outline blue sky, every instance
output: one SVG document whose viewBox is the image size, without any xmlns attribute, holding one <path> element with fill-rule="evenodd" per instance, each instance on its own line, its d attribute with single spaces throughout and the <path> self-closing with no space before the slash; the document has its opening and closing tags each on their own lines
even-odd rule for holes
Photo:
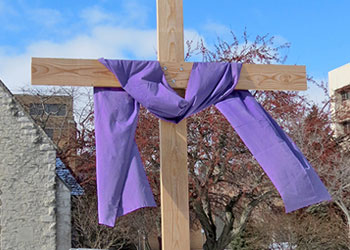
<svg viewBox="0 0 350 250">
<path fill-rule="evenodd" d="M 69 0 L 29 0 L 0 0 L 0 78 L 13 91 L 22 86 L 29 86 L 30 80 L 30 56 L 51 57 L 97 58 L 102 57 L 113 58 L 146 59 L 156 59 L 156 0 Z M 323 0 L 288 0 L 278 1 L 266 0 L 262 1 L 252 0 L 241 1 L 229 0 L 212 1 L 206 0 L 184 0 L 184 17 L 185 39 L 197 40 L 203 38 L 208 45 L 214 44 L 218 36 L 228 39 L 230 30 L 241 36 L 245 27 L 253 40 L 256 35 L 263 35 L 267 33 L 276 37 L 277 42 L 291 42 L 291 47 L 287 52 L 288 58 L 286 64 L 306 65 L 308 74 L 320 80 L 327 80 L 328 71 L 350 62 L 350 19 L 348 15 L 350 8 L 350 1 L 346 0 L 329 1 Z M 313 98 L 317 98 L 320 93 L 312 88 L 308 91 Z"/>
</svg>

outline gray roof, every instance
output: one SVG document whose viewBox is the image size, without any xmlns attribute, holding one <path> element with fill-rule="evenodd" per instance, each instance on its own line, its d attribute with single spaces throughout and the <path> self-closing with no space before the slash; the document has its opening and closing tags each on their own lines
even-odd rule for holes
<svg viewBox="0 0 350 250">
<path fill-rule="evenodd" d="M 65 165 L 61 160 L 60 158 L 56 158 L 56 173 L 57 175 L 71 191 L 71 195 L 80 195 L 84 194 L 84 189 L 80 186 L 76 180 L 70 172 L 69 169 L 67 169 Z"/>
</svg>

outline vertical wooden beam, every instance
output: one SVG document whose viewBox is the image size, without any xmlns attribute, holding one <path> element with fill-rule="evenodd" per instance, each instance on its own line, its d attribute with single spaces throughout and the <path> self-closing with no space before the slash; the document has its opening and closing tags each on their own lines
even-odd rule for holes
<svg viewBox="0 0 350 250">
<path fill-rule="evenodd" d="M 162 62 L 184 62 L 184 44 L 183 21 L 183 5 L 182 0 L 157 0 L 157 40 L 158 56 L 158 60 Z"/>
<path fill-rule="evenodd" d="M 162 121 L 160 121 L 160 139 L 161 179 L 161 206 L 162 228 L 162 250 L 190 250 L 189 214 L 188 187 L 187 154 L 187 144 L 186 135 L 187 137 L 186 120 L 176 125 Z"/>
<path fill-rule="evenodd" d="M 187 153 L 187 135 L 186 120 L 184 120 L 177 125 L 160 120 L 160 154 L 161 172 L 160 176 L 161 180 L 161 205 L 162 227 L 162 250 L 190 250 L 189 211 L 188 188 Z M 184 62 L 183 11 L 182 0 L 157 0 L 157 26 L 158 60 L 161 62 Z"/>
</svg>

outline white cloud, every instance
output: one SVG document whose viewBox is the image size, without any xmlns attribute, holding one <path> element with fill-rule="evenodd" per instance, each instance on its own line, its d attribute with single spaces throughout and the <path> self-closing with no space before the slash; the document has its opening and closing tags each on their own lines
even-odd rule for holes
<svg viewBox="0 0 350 250">
<path fill-rule="evenodd" d="M 279 46 L 290 43 L 290 41 L 284 37 L 280 35 L 273 35 L 274 39 L 274 44 L 277 46 Z"/>
<path fill-rule="evenodd" d="M 67 27 L 67 34 L 75 34 L 63 40 L 43 40 L 38 40 L 29 44 L 20 50 L 14 47 L 10 47 L 0 46 L 0 79 L 13 91 L 19 90 L 23 86 L 30 87 L 30 67 L 31 57 L 78 58 L 87 58 L 96 59 L 101 57 L 127 59 L 156 60 L 156 54 L 157 46 L 155 29 L 144 28 L 150 9 L 146 6 L 137 4 L 132 0 L 122 2 L 124 7 L 116 14 L 112 14 L 96 5 L 85 9 L 80 12 L 80 19 L 75 23 L 89 28 L 79 33 L 72 33 L 74 29 L 70 26 Z M 32 18 L 37 23 L 45 19 L 44 28 L 49 32 L 49 26 L 53 26 L 64 20 L 64 15 L 55 9 L 34 9 L 26 10 L 36 15 Z M 195 45 L 202 37 L 194 30 L 185 30 L 185 40 L 193 40 Z M 2 1 L 4 0 L 0 0 L 0 8 Z"/>
<path fill-rule="evenodd" d="M 32 9 L 28 10 L 31 21 L 32 20 L 40 25 L 45 27 L 50 28 L 54 26 L 63 20 L 62 14 L 57 10 L 48 8 L 35 8 L 37 9 Z"/>
<path fill-rule="evenodd" d="M 102 43 L 105 47 L 114 49 L 110 55 L 105 53 L 103 56 L 125 57 L 129 56 L 136 57 L 140 59 L 156 59 L 156 30 L 152 29 L 136 29 L 132 28 L 110 27 L 100 26 L 102 27 L 97 27 L 93 30 L 93 34 L 98 43 Z"/>
<path fill-rule="evenodd" d="M 31 57 L 46 57 L 69 58 L 92 58 L 96 59 L 100 57 L 113 58 L 127 58 L 131 56 L 140 59 L 156 59 L 156 31 L 151 29 L 147 30 L 126 29 L 115 27 L 107 27 L 101 26 L 93 29 L 92 33 L 88 35 L 84 34 L 78 35 L 62 43 L 58 43 L 47 41 L 40 41 L 29 45 L 23 54 L 11 55 L 4 53 L 4 49 L 0 48 L 0 77 L 10 89 L 15 91 L 24 85 L 29 86 L 30 80 L 30 63 Z"/>
<path fill-rule="evenodd" d="M 4 49 L 0 47 L 0 78 L 12 91 L 16 91 L 24 86 L 29 87 L 30 83 L 30 65 L 31 57 L 78 58 L 89 58 L 96 59 L 101 57 L 126 59 L 132 57 L 133 59 L 156 60 L 156 30 L 150 29 L 137 29 L 108 26 L 97 26 L 92 30 L 91 34 L 80 34 L 64 42 L 59 43 L 48 41 L 39 41 L 28 46 L 22 54 L 13 55 L 6 54 Z M 193 40 L 195 43 L 202 38 L 195 30 L 185 30 L 185 38 Z"/>
<path fill-rule="evenodd" d="M 129 23 L 135 23 L 139 25 L 145 25 L 148 19 L 150 10 L 148 6 L 143 5 L 138 2 L 134 0 L 124 0 L 123 3 L 123 9 L 124 9 L 122 18 L 124 19 L 123 24 L 126 25 Z"/>
<path fill-rule="evenodd" d="M 315 104 L 321 105 L 323 101 L 327 100 L 328 96 L 326 96 L 326 95 L 322 89 L 314 84 L 309 84 L 308 82 L 308 87 L 307 91 L 303 92 L 301 92 L 307 96 L 305 97 L 307 97 L 314 102 L 315 102 Z M 326 82 L 329 80 L 326 78 L 321 78 L 317 79 L 313 79 L 317 82 Z"/>
<path fill-rule="evenodd" d="M 200 42 L 202 40 L 205 46 L 208 46 L 203 36 L 200 35 L 197 31 L 189 29 L 190 30 L 185 29 L 187 30 L 184 30 L 184 38 L 185 44 L 187 41 L 191 41 L 192 42 L 191 47 L 191 49 L 193 49 L 197 47 L 197 46 Z M 189 61 L 201 61 L 202 59 L 202 55 L 198 54 L 199 55 L 194 54 L 193 53 L 189 59 Z M 186 50 L 188 49 L 186 45 L 185 46 L 185 53 L 189 52 Z"/>
<path fill-rule="evenodd" d="M 26 55 L 20 55 L 13 57 L 4 55 L 0 55 L 0 78 L 12 91 L 17 90 L 21 87 L 26 85 L 27 87 L 29 86 L 30 72 L 30 58 Z"/>
<path fill-rule="evenodd" d="M 83 9 L 81 13 L 80 12 L 80 17 L 87 23 L 91 25 L 94 25 L 102 23 L 111 22 L 115 21 L 116 17 L 110 13 L 108 13 L 100 8 L 100 7 L 96 5 L 94 6 Z"/>
<path fill-rule="evenodd" d="M 219 37 L 225 36 L 229 34 L 230 34 L 231 29 L 227 26 L 213 21 L 211 21 L 210 20 L 206 22 L 203 27 L 203 30 L 209 33 L 212 33 L 216 35 L 214 36 L 221 36 Z"/>
<path fill-rule="evenodd" d="M 202 39 L 204 39 L 203 36 L 202 36 L 195 30 L 190 29 L 186 29 L 185 31 L 184 29 L 184 38 L 185 42 L 188 40 L 193 41 L 193 43 L 197 44 Z"/>
<path fill-rule="evenodd" d="M 126 27 L 130 27 L 135 26 L 139 27 L 141 26 L 145 26 L 148 20 L 150 10 L 147 6 L 143 5 L 138 2 L 131 0 L 126 1 L 122 1 L 120 11 L 117 13 L 112 13 L 104 9 L 97 5 L 85 8 L 81 11 L 80 16 L 85 23 L 89 25 L 93 25 L 94 26 L 103 24 L 104 25 L 116 25 Z"/>
</svg>

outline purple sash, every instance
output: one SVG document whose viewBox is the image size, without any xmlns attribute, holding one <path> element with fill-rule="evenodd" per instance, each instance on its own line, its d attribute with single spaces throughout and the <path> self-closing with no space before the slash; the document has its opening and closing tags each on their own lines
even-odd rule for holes
<svg viewBox="0 0 350 250">
<path fill-rule="evenodd" d="M 240 91 L 234 90 L 239 78 L 241 68 L 241 64 L 231 63 L 194 63 L 189 80 L 185 98 L 180 97 L 167 83 L 159 62 L 155 61 L 144 61 L 110 60 L 100 59 L 101 63 L 105 65 L 120 81 L 122 88 L 94 88 L 97 179 L 99 222 L 106 225 L 114 226 L 116 218 L 142 207 L 156 206 L 143 166 L 139 152 L 134 138 L 140 104 L 161 119 L 175 123 L 214 104 L 227 119 L 260 164 L 275 186 L 283 199 L 287 212 L 295 210 L 313 204 L 332 199 L 318 176 L 299 149 L 248 91 Z"/>
</svg>

